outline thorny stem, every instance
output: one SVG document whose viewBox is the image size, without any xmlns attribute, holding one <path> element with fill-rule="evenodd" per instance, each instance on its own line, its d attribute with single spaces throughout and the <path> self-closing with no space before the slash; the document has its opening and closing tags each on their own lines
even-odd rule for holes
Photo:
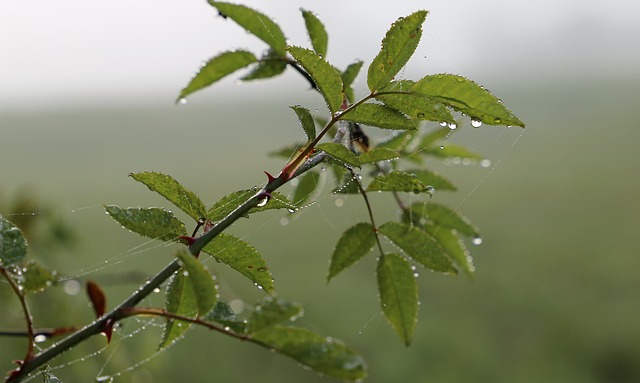
<svg viewBox="0 0 640 383">
<path fill-rule="evenodd" d="M 7 271 L 4 267 L 0 267 L 0 272 L 11 286 L 19 300 L 21 304 L 27 327 L 28 344 L 27 353 L 24 360 L 25 363 L 31 361 L 34 357 L 34 336 L 33 323 L 32 319 L 24 294 L 14 280 Z"/>
</svg>

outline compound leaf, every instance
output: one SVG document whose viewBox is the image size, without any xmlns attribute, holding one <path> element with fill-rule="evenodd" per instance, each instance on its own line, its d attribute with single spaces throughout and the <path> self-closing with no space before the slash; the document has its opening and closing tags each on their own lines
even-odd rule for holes
<svg viewBox="0 0 640 383">
<path fill-rule="evenodd" d="M 335 379 L 346 381 L 359 381 L 365 378 L 367 368 L 363 358 L 345 345 L 341 341 L 324 336 L 303 328 L 289 326 L 275 325 L 252 335 L 251 340 L 275 351 L 288 356 L 308 367 L 320 373 Z"/>
<path fill-rule="evenodd" d="M 376 176 L 367 188 L 367 191 L 395 191 L 419 193 L 425 192 L 430 194 L 430 189 L 414 175 L 404 172 L 398 171 L 394 171 L 383 175 Z"/>
<path fill-rule="evenodd" d="M 339 74 L 333 66 L 312 51 L 304 48 L 294 46 L 290 46 L 288 50 L 295 60 L 301 65 L 311 78 L 324 98 L 330 111 L 334 113 L 340 109 L 343 101 L 343 86 L 341 78 Z"/>
<path fill-rule="evenodd" d="M 396 92 L 405 92 L 403 93 L 381 94 L 376 96 L 377 100 L 381 101 L 386 105 L 394 109 L 398 110 L 411 117 L 423 121 L 431 121 L 456 123 L 450 111 L 443 103 L 418 95 L 410 90 L 415 83 L 409 80 L 401 80 L 399 81 L 394 81 L 387 86 L 383 88 L 383 92 L 391 91 Z"/>
<path fill-rule="evenodd" d="M 524 123 L 505 107 L 502 102 L 488 91 L 476 83 L 461 76 L 449 74 L 439 74 L 422 77 L 411 89 L 418 94 L 441 102 L 462 113 L 466 114 L 474 120 L 480 121 L 489 125 L 512 125 L 519 126 L 524 128 Z"/>
<path fill-rule="evenodd" d="M 11 222 L 0 216 L 0 257 L 1 265 L 4 267 L 16 264 L 22 261 L 26 257 L 27 247 L 27 242 L 21 230 Z"/>
<path fill-rule="evenodd" d="M 247 331 L 248 334 L 252 334 L 280 323 L 297 319 L 303 312 L 303 308 L 299 303 L 287 301 L 270 297 L 265 297 L 254 307 L 254 311 L 251 315 L 248 322 Z"/>
<path fill-rule="evenodd" d="M 456 274 L 457 272 L 451 261 L 445 254 L 441 247 L 438 245 L 437 240 L 427 233 L 417 227 L 395 222 L 388 222 L 379 227 L 379 232 L 384 235 L 392 242 L 401 249 L 409 256 L 429 269 L 445 273 L 451 273 Z"/>
<path fill-rule="evenodd" d="M 380 299 L 382 310 L 390 324 L 407 346 L 410 345 L 414 332 L 418 314 L 418 291 L 416 278 L 414 276 L 414 272 L 409 264 L 403 257 L 396 254 L 386 254 L 379 258 L 377 269 L 377 276 Z"/>
<path fill-rule="evenodd" d="M 181 261 L 184 273 L 186 272 L 187 279 L 192 285 L 197 304 L 197 310 L 199 315 L 202 316 L 208 313 L 213 309 L 217 299 L 217 289 L 214 281 L 212 277 L 203 265 L 192 255 L 186 251 L 183 250 L 178 252 L 177 257 Z"/>
<path fill-rule="evenodd" d="M 357 106 L 341 116 L 341 119 L 379 128 L 397 130 L 414 130 L 417 128 L 414 122 L 409 119 L 402 113 L 396 110 L 380 104 L 365 103 Z"/>
<path fill-rule="evenodd" d="M 197 91 L 207 87 L 218 81 L 228 75 L 257 61 L 257 59 L 252 53 L 245 51 L 240 50 L 236 51 L 231 51 L 222 53 L 210 59 L 205 65 L 201 67 L 190 81 L 185 88 L 182 89 L 176 101 L 178 102 L 187 96 Z"/>
<path fill-rule="evenodd" d="M 272 275 L 268 269 L 264 258 L 258 253 L 256 249 L 244 241 L 229 234 L 221 233 L 205 246 L 202 251 L 212 256 L 218 261 L 223 263 L 236 270 L 253 282 L 255 285 L 269 293 L 274 292 L 274 287 Z"/>
<path fill-rule="evenodd" d="M 345 231 L 339 240 L 333 252 L 327 282 L 343 270 L 354 264 L 368 253 L 375 244 L 375 240 L 374 229 L 370 223 L 358 223 Z"/>
<path fill-rule="evenodd" d="M 192 284 L 189 279 L 185 274 L 183 270 L 179 270 L 172 277 L 167 287 L 165 308 L 167 312 L 188 317 L 195 317 L 198 313 L 198 306 L 196 294 Z M 161 341 L 158 347 L 160 349 L 169 345 L 184 334 L 191 326 L 191 322 L 173 319 L 168 318 L 166 322 L 164 328 Z"/>
<path fill-rule="evenodd" d="M 398 19 L 391 27 L 384 37 L 381 50 L 369 66 L 367 83 L 372 92 L 379 89 L 389 83 L 393 78 L 406 64 L 409 59 L 413 54 L 420 40 L 422 33 L 422 25 L 426 17 L 427 12 L 423 10 L 414 13 L 406 17 Z"/>
<path fill-rule="evenodd" d="M 104 206 L 108 214 L 116 221 L 126 228 L 133 232 L 146 237 L 166 241 L 172 241 L 179 237 L 187 234 L 184 224 L 179 219 L 175 218 L 171 212 L 161 208 L 144 208 L 140 207 L 123 209 L 114 205 Z"/>
<path fill-rule="evenodd" d="M 269 17 L 251 8 L 241 5 L 227 3 L 208 0 L 209 4 L 218 9 L 218 10 L 223 17 L 232 19 L 243 28 L 268 44 L 271 48 L 281 56 L 284 56 L 286 49 L 286 39 L 280 27 Z"/>
<path fill-rule="evenodd" d="M 206 212 L 205 206 L 196 194 L 183 186 L 176 180 L 172 177 L 158 172 L 142 172 L 140 173 L 131 173 L 130 175 L 133 179 L 146 185 L 150 190 L 159 194 L 172 203 L 191 217 L 195 219 L 196 221 L 205 216 Z"/>
<path fill-rule="evenodd" d="M 290 107 L 296 114 L 304 131 L 307 136 L 309 142 L 315 139 L 316 135 L 315 123 L 313 117 L 308 109 L 298 105 Z"/>
<path fill-rule="evenodd" d="M 357 156 L 343 145 L 336 143 L 328 142 L 330 143 L 323 143 L 316 146 L 316 150 L 321 150 L 325 152 L 335 159 L 339 161 L 350 165 L 356 167 L 360 167 L 360 162 Z"/>
<path fill-rule="evenodd" d="M 302 14 L 305 21 L 306 28 L 308 33 L 314 50 L 318 55 L 322 57 L 326 56 L 327 50 L 328 40 L 328 36 L 325 28 L 323 24 L 317 17 L 314 13 L 303 9 L 301 9 Z"/>
</svg>

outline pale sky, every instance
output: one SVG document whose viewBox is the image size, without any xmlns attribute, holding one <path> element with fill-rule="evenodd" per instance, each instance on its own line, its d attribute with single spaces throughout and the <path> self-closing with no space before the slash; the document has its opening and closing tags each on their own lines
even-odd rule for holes
<svg viewBox="0 0 640 383">
<path fill-rule="evenodd" d="M 246 0 L 236 2 L 251 6 L 276 19 L 293 44 L 309 46 L 298 7 L 314 11 L 326 25 L 330 37 L 328 59 L 340 68 L 358 58 L 368 64 L 378 51 L 380 42 L 391 22 L 418 9 L 430 10 L 422 42 L 406 71 L 406 76 L 443 72 L 462 74 L 478 81 L 582 81 L 603 77 L 640 79 L 640 0 L 501 0 L 373 1 Z M 259 54 L 266 46 L 233 23 L 217 16 L 217 12 L 203 0 L 32 0 L 28 1 L 0 0 L 0 109 L 29 109 L 47 105 L 99 104 L 104 100 L 128 102 L 171 102 L 202 61 L 228 49 L 247 48 Z M 236 82 L 230 80 L 220 85 L 231 89 Z M 275 80 L 266 89 L 277 89 L 281 85 Z"/>
</svg>

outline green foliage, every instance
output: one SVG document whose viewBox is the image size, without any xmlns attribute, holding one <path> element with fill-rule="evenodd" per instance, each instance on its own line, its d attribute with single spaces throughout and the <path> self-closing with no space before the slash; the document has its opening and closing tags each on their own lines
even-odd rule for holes
<svg viewBox="0 0 640 383">
<path fill-rule="evenodd" d="M 457 211 L 430 201 L 434 189 L 456 191 L 452 182 L 425 166 L 438 159 L 483 160 L 482 156 L 458 145 L 443 142 L 461 125 L 453 114 L 458 111 L 472 119 L 472 124 L 525 126 L 500 100 L 481 86 L 461 76 L 446 74 L 426 75 L 419 80 L 395 79 L 416 50 L 427 14 L 423 9 L 396 21 L 387 32 L 367 72 L 368 94 L 357 100 L 353 85 L 364 62 L 356 61 L 341 70 L 326 61 L 328 37 L 324 24 L 311 11 L 301 10 L 313 50 L 289 45 L 280 27 L 270 17 L 243 5 L 208 1 L 226 19 L 230 19 L 267 44 L 268 49 L 261 55 L 242 50 L 219 53 L 205 64 L 179 94 L 178 100 L 210 86 L 241 68 L 250 68 L 242 81 L 276 77 L 291 66 L 319 92 L 330 112 L 317 117 L 300 104 L 292 107 L 307 138 L 306 146 L 292 145 L 276 153 L 288 160 L 276 177 L 269 175 L 265 186 L 231 192 L 207 208 L 198 196 L 169 175 L 156 172 L 132 173 L 131 177 L 166 199 L 196 221 L 190 237 L 184 222 L 163 208 L 122 208 L 113 205 L 105 206 L 107 213 L 125 228 L 146 237 L 185 244 L 177 253 L 178 257 L 111 313 L 98 313 L 106 322 L 84 327 L 76 337 L 110 332 L 115 322 L 136 313 L 134 306 L 168 279 L 165 309 L 140 310 L 138 314 L 166 316 L 166 323 L 159 347 L 164 348 L 183 336 L 194 323 L 284 354 L 327 376 L 343 381 L 359 381 L 367 375 L 364 359 L 341 342 L 289 323 L 303 315 L 302 305 L 275 298 L 275 284 L 264 257 L 247 242 L 223 232 L 237 220 L 257 212 L 280 209 L 293 212 L 316 194 L 321 174 L 311 168 L 325 161 L 330 165 L 338 193 L 361 194 L 370 220 L 350 226 L 340 237 L 332 253 L 327 282 L 376 249 L 377 263 L 376 275 L 381 310 L 402 341 L 409 346 L 415 332 L 419 306 L 415 264 L 446 274 L 466 273 L 470 277 L 475 269 L 463 238 L 479 239 L 479 230 Z M 0 216 L 0 268 L 24 304 L 24 294 L 35 292 L 55 283 L 55 274 L 26 258 L 27 245 L 21 230 Z M 198 258 L 201 251 L 212 256 L 216 261 L 225 264 L 267 293 L 245 316 L 238 315 L 220 298 L 214 278 Z M 399 221 L 376 224 L 369 194 L 373 192 L 389 194 L 400 210 Z M 361 125 L 395 131 L 376 142 Z M 298 176 L 292 202 L 276 190 Z M 35 368 L 27 357 L 16 374 L 27 374 Z M 444 127 L 424 128 L 423 121 L 437 121 Z M 403 193 L 413 193 L 410 204 L 405 202 Z M 54 347 L 51 355 L 64 352 Z M 12 272 L 20 266 L 25 273 Z M 45 373 L 45 380 L 56 378 Z"/>
</svg>

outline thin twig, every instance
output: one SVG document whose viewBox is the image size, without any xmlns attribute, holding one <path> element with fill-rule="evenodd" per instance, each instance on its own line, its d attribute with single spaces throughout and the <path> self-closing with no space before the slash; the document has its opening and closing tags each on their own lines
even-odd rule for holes
<svg viewBox="0 0 640 383">
<path fill-rule="evenodd" d="M 34 357 L 34 334 L 32 318 L 27 304 L 26 299 L 21 289 L 7 271 L 4 267 L 0 267 L 0 272 L 5 278 L 8 282 L 14 291 L 21 304 L 27 328 L 28 344 L 27 353 L 24 359 L 25 363 L 32 360 Z"/>
</svg>

